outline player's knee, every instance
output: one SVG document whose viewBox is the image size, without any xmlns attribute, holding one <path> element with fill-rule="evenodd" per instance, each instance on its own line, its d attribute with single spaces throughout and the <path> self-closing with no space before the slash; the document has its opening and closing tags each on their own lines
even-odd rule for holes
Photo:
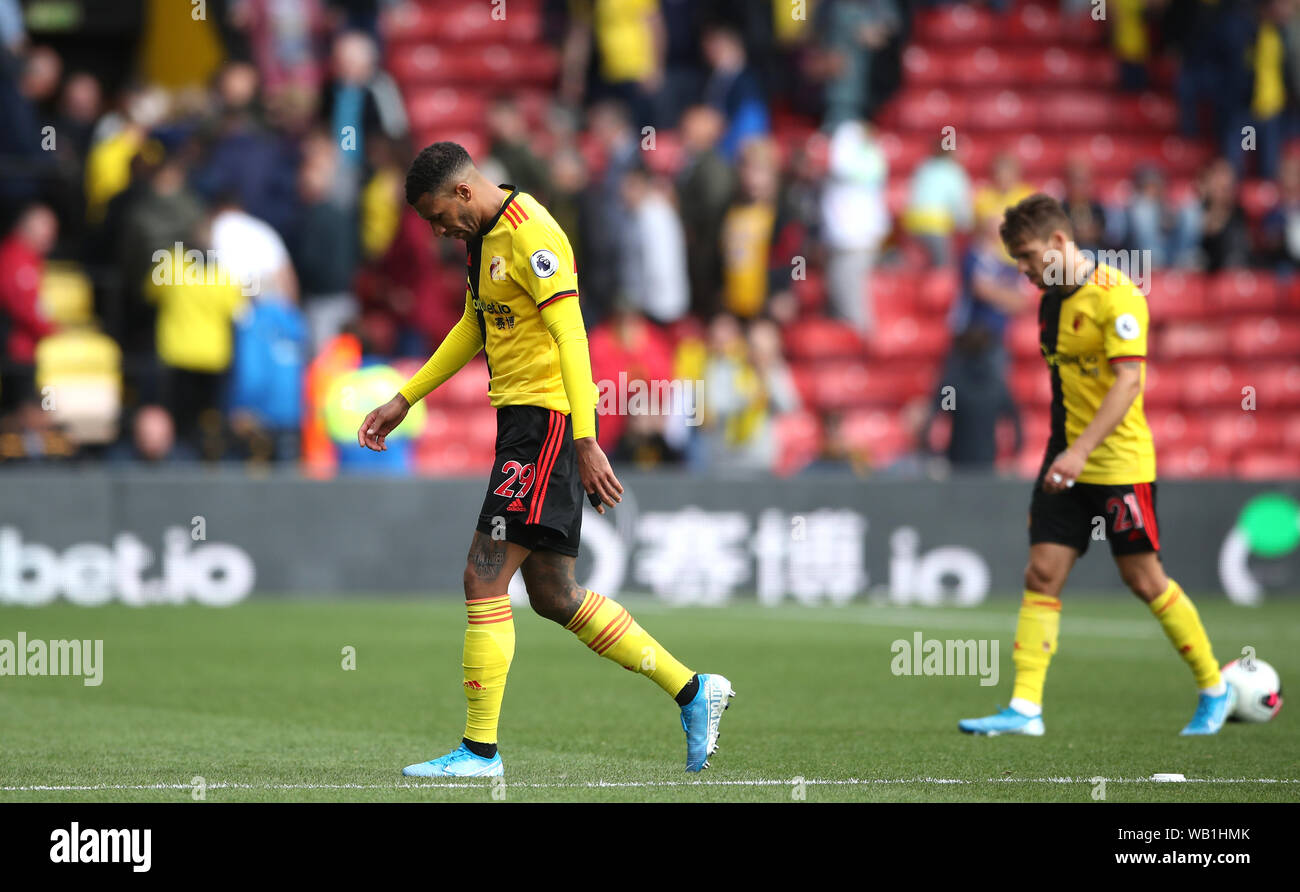
<svg viewBox="0 0 1300 892">
<path fill-rule="evenodd" d="M 576 590 L 569 586 L 557 585 L 540 587 L 535 592 L 532 586 L 528 591 L 530 604 L 535 612 L 542 617 L 562 625 L 566 625 L 576 612 L 582 600 L 576 596 Z"/>
<path fill-rule="evenodd" d="M 1122 568 L 1120 572 L 1121 579 L 1134 595 L 1145 602 L 1152 602 L 1161 595 L 1167 586 L 1167 581 L 1162 573 L 1158 571 L 1154 572 L 1146 568 Z"/>
<path fill-rule="evenodd" d="M 1063 581 L 1056 569 L 1046 562 L 1031 559 L 1026 567 L 1024 575 L 1024 585 L 1026 590 L 1055 596 L 1063 585 Z"/>
<path fill-rule="evenodd" d="M 472 562 L 468 562 L 463 573 L 463 590 L 467 599 L 481 597 L 489 597 L 503 593 L 494 589 L 500 588 L 494 581 L 490 586 L 485 585 L 485 581 L 478 575 Z"/>
</svg>

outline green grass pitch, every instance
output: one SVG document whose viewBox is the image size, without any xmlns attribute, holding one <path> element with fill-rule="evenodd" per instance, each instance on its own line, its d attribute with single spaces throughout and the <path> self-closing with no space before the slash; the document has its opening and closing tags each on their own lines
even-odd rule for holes
<svg viewBox="0 0 1300 892">
<path fill-rule="evenodd" d="M 646 599 L 624 601 L 647 629 L 693 669 L 727 674 L 737 691 L 710 769 L 697 776 L 684 773 L 684 740 L 675 706 L 656 686 L 587 651 L 572 635 L 525 609 L 516 609 L 517 647 L 500 726 L 506 781 L 412 781 L 399 776 L 403 765 L 443 754 L 456 744 L 464 724 L 459 660 L 465 617 L 459 599 L 310 601 L 260 600 L 232 608 L 0 608 L 0 638 L 104 639 L 104 684 L 87 688 L 78 677 L 0 677 L 0 801 L 189 801 L 194 777 L 204 778 L 207 801 L 512 801 L 792 801 L 799 776 L 806 801 L 1091 801 L 1095 777 L 1107 777 L 1106 801 L 1300 801 L 1300 705 L 1293 705 L 1267 726 L 1230 724 L 1215 738 L 1182 738 L 1177 734 L 1196 704 L 1189 673 L 1145 608 L 1135 600 L 1072 598 L 1067 593 L 1060 648 L 1048 677 L 1045 737 L 976 739 L 957 732 L 958 718 L 986 714 L 1009 698 L 1015 604 L 1008 600 L 972 609 L 904 609 L 881 607 L 672 609 Z M 1285 686 L 1300 684 L 1299 600 L 1279 597 L 1256 609 L 1233 607 L 1214 595 L 1195 598 L 1223 663 L 1249 645 L 1279 670 Z M 927 638 L 1001 640 L 998 686 L 980 687 L 977 677 L 910 677 L 891 674 L 891 642 L 919 631 Z M 1182 772 L 1187 784 L 1157 784 L 1147 780 L 1156 772 Z M 342 669 L 344 646 L 356 648 L 356 670 Z"/>
</svg>

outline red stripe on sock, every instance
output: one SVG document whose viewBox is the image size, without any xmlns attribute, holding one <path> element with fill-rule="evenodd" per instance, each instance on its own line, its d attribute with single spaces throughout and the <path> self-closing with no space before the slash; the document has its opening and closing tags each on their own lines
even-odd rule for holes
<svg viewBox="0 0 1300 892">
<path fill-rule="evenodd" d="M 598 654 L 602 653 L 625 630 L 631 619 L 630 614 L 624 609 L 620 609 L 620 613 L 596 636 L 588 646 Z"/>
</svg>

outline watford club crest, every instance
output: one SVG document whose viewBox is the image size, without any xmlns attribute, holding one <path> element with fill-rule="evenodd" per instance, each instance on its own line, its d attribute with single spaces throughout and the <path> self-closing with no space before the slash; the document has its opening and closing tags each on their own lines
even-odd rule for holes
<svg viewBox="0 0 1300 892">
<path fill-rule="evenodd" d="M 493 281 L 501 281 L 507 279 L 505 259 L 500 256 L 493 256 L 490 261 L 489 269 L 490 277 Z"/>
</svg>

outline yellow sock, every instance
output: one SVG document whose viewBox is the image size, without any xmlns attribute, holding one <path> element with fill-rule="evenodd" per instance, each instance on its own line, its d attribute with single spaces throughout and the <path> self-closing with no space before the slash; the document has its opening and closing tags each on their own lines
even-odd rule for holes
<svg viewBox="0 0 1300 892">
<path fill-rule="evenodd" d="M 465 635 L 463 655 L 464 687 L 467 703 L 467 716 L 464 737 L 470 741 L 496 744 L 499 717 L 508 672 L 515 648 L 515 636 L 509 594 L 467 601 L 468 625 Z"/>
<path fill-rule="evenodd" d="M 1191 668 L 1199 688 L 1203 689 L 1216 687 L 1220 681 L 1220 671 L 1207 635 L 1194 604 L 1177 583 L 1171 579 L 1167 589 L 1149 605 L 1152 612 L 1160 622 L 1168 638 Z"/>
<path fill-rule="evenodd" d="M 676 696 L 693 677 L 694 672 L 679 662 L 638 624 L 622 606 L 588 589 L 584 600 L 576 613 L 565 628 L 575 633 L 580 640 L 596 653 L 649 678 L 671 696 Z"/>
<path fill-rule="evenodd" d="M 1056 652 L 1060 622 L 1061 602 L 1059 598 L 1025 590 L 1019 614 L 1013 652 L 1013 662 L 1017 668 L 1012 696 L 1041 707 L 1046 675 L 1052 655 Z"/>
</svg>

